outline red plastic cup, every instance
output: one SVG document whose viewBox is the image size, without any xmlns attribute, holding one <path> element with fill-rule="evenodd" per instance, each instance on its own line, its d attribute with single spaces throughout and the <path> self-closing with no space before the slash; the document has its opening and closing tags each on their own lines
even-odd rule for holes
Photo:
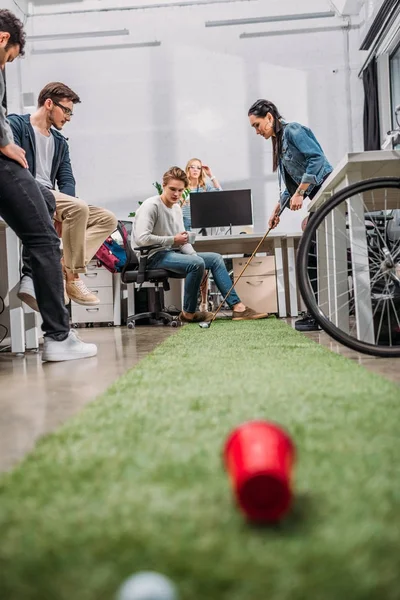
<svg viewBox="0 0 400 600">
<path fill-rule="evenodd" d="M 288 434 L 277 425 L 266 421 L 251 421 L 241 425 L 232 432 L 226 442 L 224 450 L 224 460 L 239 507 L 249 520 L 260 522 L 272 522 L 280 520 L 289 510 L 292 499 L 292 488 L 291 483 L 292 469 L 295 457 L 295 447 Z"/>
</svg>

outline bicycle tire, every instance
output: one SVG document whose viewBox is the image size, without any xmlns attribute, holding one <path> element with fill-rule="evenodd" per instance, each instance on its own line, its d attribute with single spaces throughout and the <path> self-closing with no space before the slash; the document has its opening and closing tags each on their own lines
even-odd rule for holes
<svg viewBox="0 0 400 600">
<path fill-rule="evenodd" d="M 319 226 L 332 210 L 346 200 L 359 193 L 363 193 L 384 187 L 398 189 L 400 190 L 400 177 L 382 177 L 365 180 L 350 185 L 336 193 L 320 207 L 316 210 L 309 222 L 300 241 L 297 257 L 297 264 L 298 282 L 301 295 L 308 310 L 323 330 L 338 342 L 358 352 L 374 356 L 387 357 L 400 357 L 400 347 L 377 345 L 368 343 L 357 339 L 344 332 L 330 321 L 318 305 L 308 277 L 308 257 L 310 246 Z"/>
</svg>

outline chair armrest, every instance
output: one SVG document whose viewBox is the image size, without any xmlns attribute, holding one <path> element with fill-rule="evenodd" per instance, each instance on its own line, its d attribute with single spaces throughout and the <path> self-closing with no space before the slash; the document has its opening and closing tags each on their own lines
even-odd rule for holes
<svg viewBox="0 0 400 600">
<path fill-rule="evenodd" d="M 139 251 L 142 257 L 143 256 L 147 256 L 151 249 L 160 248 L 163 246 L 160 244 L 153 244 L 155 245 L 143 246 L 134 248 L 135 251 Z"/>
<path fill-rule="evenodd" d="M 163 247 L 159 244 L 145 246 L 134 248 L 140 252 L 138 272 L 137 279 L 137 283 L 140 287 L 144 283 L 145 279 L 145 275 L 147 270 L 147 265 L 148 257 L 150 250 Z"/>
</svg>

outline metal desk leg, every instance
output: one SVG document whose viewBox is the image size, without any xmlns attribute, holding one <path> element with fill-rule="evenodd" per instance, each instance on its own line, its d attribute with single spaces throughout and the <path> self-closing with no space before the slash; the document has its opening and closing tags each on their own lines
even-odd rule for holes
<svg viewBox="0 0 400 600">
<path fill-rule="evenodd" d="M 26 349 L 39 349 L 39 339 L 40 335 L 39 328 L 41 324 L 42 320 L 39 313 L 38 313 L 23 303 L 24 314 L 25 320 L 25 333 Z"/>
<path fill-rule="evenodd" d="M 127 285 L 127 317 L 131 317 L 131 316 L 135 315 L 135 284 L 133 283 Z"/>
<path fill-rule="evenodd" d="M 368 251 L 364 212 L 363 197 L 357 199 L 352 197 L 351 202 L 347 202 L 350 240 L 350 248 L 352 256 L 352 273 L 357 335 L 358 339 L 366 342 L 374 344 L 375 340 L 371 297 L 370 290 L 370 280 Z M 354 171 L 346 175 L 346 186 L 362 180 L 360 172 Z"/>
<path fill-rule="evenodd" d="M 121 324 L 121 273 L 114 273 L 113 276 L 113 318 L 114 326 L 120 326 Z"/>
<path fill-rule="evenodd" d="M 278 297 L 278 305 L 279 317 L 286 317 L 287 315 L 286 305 L 285 290 L 284 273 L 283 264 L 282 245 L 281 238 L 275 238 L 274 239 L 275 262 L 276 268 L 277 289 Z"/>
<path fill-rule="evenodd" d="M 289 287 L 290 309 L 290 316 L 297 317 L 299 312 L 298 309 L 297 290 L 296 269 L 296 265 L 294 245 L 294 238 L 287 238 L 286 242 L 287 244 L 288 275 Z"/>
<path fill-rule="evenodd" d="M 329 296 L 328 273 L 328 262 L 326 236 L 326 221 L 323 221 L 317 231 L 317 274 L 318 294 L 318 305 L 325 314 L 328 314 L 329 310 Z"/>
<path fill-rule="evenodd" d="M 333 323 L 344 332 L 349 334 L 349 320 L 350 316 L 348 272 L 346 237 L 346 209 L 345 205 L 340 205 L 332 211 L 332 235 L 333 247 L 332 258 L 333 262 L 332 266 L 334 279 L 333 309 L 334 315 Z"/>
<path fill-rule="evenodd" d="M 362 198 L 357 199 L 352 198 L 348 213 L 349 221 L 350 243 L 352 258 L 352 265 L 353 285 L 356 319 L 357 336 L 359 340 L 369 343 L 374 344 L 375 340 L 371 297 L 370 288 L 370 280 L 368 250 L 364 217 L 364 207 Z"/>
<path fill-rule="evenodd" d="M 11 351 L 14 353 L 25 353 L 25 348 L 24 315 L 21 302 L 17 297 L 17 293 L 20 280 L 20 242 L 18 238 L 11 228 L 7 227 L 6 232 L 7 263 L 8 277 L 8 289 L 9 309 L 10 321 Z"/>
<path fill-rule="evenodd" d="M 329 318 L 331 318 L 335 310 L 335 301 L 334 268 L 333 245 L 333 213 L 330 213 L 325 220 L 326 248 L 327 279 L 328 309 Z"/>
</svg>

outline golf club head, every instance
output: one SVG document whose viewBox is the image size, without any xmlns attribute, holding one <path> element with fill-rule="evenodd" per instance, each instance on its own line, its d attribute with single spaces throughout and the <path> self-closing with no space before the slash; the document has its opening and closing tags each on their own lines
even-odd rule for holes
<svg viewBox="0 0 400 600">
<path fill-rule="evenodd" d="M 211 323 L 210 321 L 208 322 L 203 322 L 199 323 L 199 327 L 203 329 L 206 329 L 211 327 Z"/>
</svg>

